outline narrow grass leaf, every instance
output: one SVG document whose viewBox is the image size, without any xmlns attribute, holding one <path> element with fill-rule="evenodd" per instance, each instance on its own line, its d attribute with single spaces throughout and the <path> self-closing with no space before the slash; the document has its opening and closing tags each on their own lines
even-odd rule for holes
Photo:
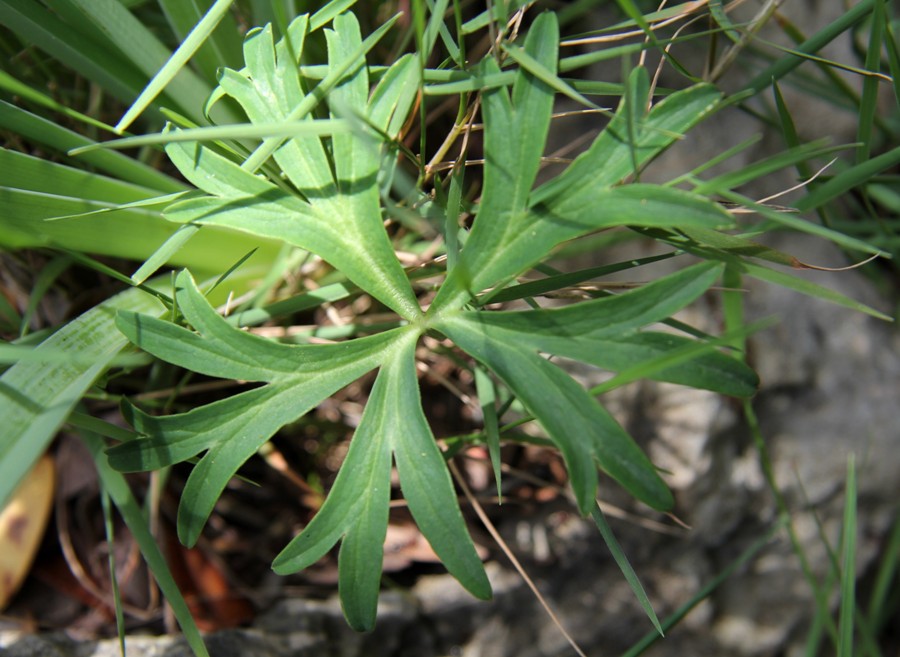
<svg viewBox="0 0 900 657">
<path fill-rule="evenodd" d="M 781 517 L 766 534 L 754 542 L 743 552 L 697 592 L 694 596 L 661 622 L 662 631 L 668 631 L 674 627 L 686 617 L 690 611 L 710 597 L 714 591 L 754 558 L 767 546 L 778 531 L 782 529 L 787 522 L 786 517 Z M 621 656 L 624 657 L 637 657 L 642 654 L 662 637 L 660 631 L 652 630 Z"/>
<path fill-rule="evenodd" d="M 793 147 L 770 156 L 734 171 L 723 174 L 702 182 L 695 186 L 694 192 L 707 196 L 718 194 L 738 187 L 780 170 L 848 149 L 845 145 L 827 146 L 827 140 L 820 140 Z"/>
<path fill-rule="evenodd" d="M 500 71 L 496 69 L 489 69 L 484 65 L 468 73 L 459 73 L 452 76 L 457 79 L 451 81 L 428 84 L 423 89 L 423 94 L 436 96 L 447 95 L 456 95 L 470 92 L 490 90 L 510 86 L 514 81 L 517 75 L 516 71 Z"/>
<path fill-rule="evenodd" d="M 169 60 L 171 53 L 159 39 L 129 11 L 115 0 L 58 0 L 64 4 L 69 5 L 82 15 L 87 22 L 113 44 L 118 53 L 109 53 L 112 59 L 126 59 L 145 76 L 138 88 L 143 89 L 147 80 L 151 79 Z M 211 89 L 207 83 L 189 69 L 182 68 L 166 85 L 166 94 L 178 107 L 180 111 L 198 123 L 203 123 L 202 108 L 205 100 Z M 231 121 L 237 119 L 224 107 L 221 115 Z"/>
<path fill-rule="evenodd" d="M 45 300 L 45 295 L 57 279 L 72 263 L 72 258 L 65 254 L 54 256 L 49 262 L 42 266 L 36 277 L 28 296 L 28 300 L 21 321 L 19 335 L 24 336 L 27 332 L 32 319 L 35 315 L 41 302 Z"/>
<path fill-rule="evenodd" d="M 168 262 L 174 259 L 175 254 L 201 229 L 197 225 L 188 224 L 179 227 L 131 276 L 132 282 L 136 285 L 142 284 Z"/>
<path fill-rule="evenodd" d="M 327 4 L 319 9 L 309 20 L 310 31 L 315 31 L 325 26 L 340 14 L 345 12 L 356 4 L 357 0 L 330 0 Z"/>
<path fill-rule="evenodd" d="M 509 2 L 501 2 L 488 4 L 488 9 L 479 14 L 462 25 L 462 35 L 466 35 L 474 33 L 486 27 L 496 21 L 505 21 L 510 11 L 515 11 L 525 4 L 527 0 L 512 0 Z"/>
<path fill-rule="evenodd" d="M 577 194 L 586 188 L 603 188 L 618 184 L 633 171 L 632 149 L 636 152 L 638 166 L 643 166 L 675 142 L 686 132 L 716 109 L 722 95 L 713 85 L 699 84 L 673 94 L 655 104 L 640 126 L 637 143 L 629 144 L 627 138 L 626 102 L 621 103 L 615 117 L 594 141 L 588 150 L 581 154 L 563 173 L 537 189 L 531 196 L 531 206 L 550 205 L 566 197 Z M 638 90 L 647 88 L 647 71 L 637 67 L 630 78 L 632 102 L 637 107 L 646 107 L 647 98 L 639 95 Z"/>
<path fill-rule="evenodd" d="M 198 657 L 210 657 L 189 609 L 174 579 L 154 536 L 147 525 L 146 518 L 124 477 L 107 464 L 104 452 L 106 445 L 100 437 L 84 431 L 82 436 L 92 455 L 104 490 L 109 494 L 139 547 L 144 558 L 173 613 L 193 653 Z"/>
<path fill-rule="evenodd" d="M 900 145 L 886 152 L 851 167 L 839 173 L 826 182 L 822 183 L 795 204 L 796 208 L 802 212 L 817 208 L 861 185 L 865 185 L 874 176 L 900 164 Z"/>
<path fill-rule="evenodd" d="M 15 97 L 33 103 L 40 105 L 65 116 L 75 121 L 106 131 L 112 132 L 114 128 L 94 118 L 81 113 L 61 103 L 17 80 L 4 71 L 0 71 L 0 88 L 4 89 Z"/>
<path fill-rule="evenodd" d="M 770 86 L 773 82 L 781 79 L 805 61 L 798 53 L 811 54 L 819 52 L 828 44 L 838 38 L 845 36 L 848 30 L 868 16 L 876 5 L 876 0 L 863 0 L 843 13 L 836 19 L 821 29 L 798 46 L 796 55 L 785 55 L 777 59 L 768 67 L 759 73 L 745 86 L 745 90 L 757 93 Z"/>
<path fill-rule="evenodd" d="M 688 339 L 668 334 L 644 332 L 619 340 L 611 340 L 606 348 L 622 351 L 610 357 L 601 351 L 605 346 L 597 342 L 585 361 L 618 372 L 612 378 L 591 389 L 592 394 L 602 394 L 621 386 L 645 378 L 680 384 L 741 398 L 750 398 L 758 391 L 759 379 L 755 372 L 739 358 L 740 352 L 722 353 L 717 349 L 728 347 L 763 329 L 771 326 L 772 321 L 760 321 L 727 333 L 721 337 L 705 341 Z"/>
<path fill-rule="evenodd" d="M 893 321 L 890 316 L 846 296 L 840 293 L 795 276 L 759 265 L 743 262 L 739 266 L 742 271 L 755 278 L 800 292 L 808 296 L 819 298 L 886 321 Z"/>
<path fill-rule="evenodd" d="M 325 136 L 351 132 L 350 122 L 338 119 L 298 122 L 246 123 L 185 129 L 109 140 L 73 149 L 69 153 L 72 157 L 98 149 L 127 149 L 141 146 L 167 144 L 178 142 L 192 142 L 226 140 L 242 140 L 305 136 Z"/>
<path fill-rule="evenodd" d="M 0 152 L 0 177 L 5 187 L 70 197 L 94 200 L 119 205 L 146 200 L 158 196 L 158 190 L 127 182 L 117 178 L 104 175 L 3 148 Z"/>
<path fill-rule="evenodd" d="M 666 333 L 641 332 L 632 336 L 591 341 L 583 344 L 580 352 L 574 349 L 560 355 L 572 358 L 618 373 L 613 379 L 593 389 L 596 395 L 634 380 L 650 379 L 679 384 L 741 398 L 751 397 L 758 392 L 759 380 L 755 372 L 740 360 L 718 350 L 729 343 L 721 339 L 713 342 L 704 342 Z M 748 327 L 748 333 L 759 327 Z"/>
<path fill-rule="evenodd" d="M 900 49 L 896 35 L 894 25 L 885 18 L 881 18 L 885 22 L 884 37 L 885 45 L 896 105 L 900 107 Z M 886 3 L 879 3 L 879 10 L 886 14 Z"/>
<path fill-rule="evenodd" d="M 501 457 L 500 446 L 499 423 L 496 402 L 496 393 L 494 384 L 486 370 L 481 365 L 477 364 L 474 368 L 474 375 L 479 404 L 482 411 L 484 430 L 497 489 L 499 504 L 502 504 Z"/>
<path fill-rule="evenodd" d="M 72 409 L 109 363 L 127 343 L 114 326 L 114 314 L 118 308 L 158 314 L 164 311 L 164 306 L 152 296 L 137 290 L 129 290 L 113 297 L 64 326 L 41 344 L 37 350 L 63 350 L 79 356 L 79 362 L 59 362 L 51 365 L 41 362 L 23 362 L 15 364 L 0 376 L 0 417 L 4 418 L 4 440 L 0 442 L 0 506 L 4 505 L 21 478 L 45 451 Z"/>
<path fill-rule="evenodd" d="M 678 227 L 677 231 L 686 238 L 694 246 L 706 249 L 711 248 L 729 255 L 741 257 L 751 257 L 785 266 L 796 267 L 800 266 L 800 262 L 796 257 L 737 234 L 732 234 L 695 227 Z"/>
<path fill-rule="evenodd" d="M 661 637 L 664 633 L 657 616 L 638 577 L 614 535 L 598 503 L 591 509 L 591 515 L 603 539 L 642 608 Z"/>
<path fill-rule="evenodd" d="M 73 427 L 85 430 L 98 435 L 104 438 L 110 438 L 117 441 L 129 441 L 138 438 L 138 434 L 128 429 L 119 426 L 110 422 L 83 413 L 76 410 L 71 413 L 68 418 L 67 424 Z"/>
<path fill-rule="evenodd" d="M 0 100 L 0 126 L 34 142 L 65 154 L 72 149 L 95 144 L 93 140 L 71 131 L 57 124 L 4 101 Z M 184 184 L 148 165 L 119 153 L 100 150 L 83 155 L 79 160 L 119 179 L 160 192 L 175 192 L 182 191 L 186 188 Z"/>
<path fill-rule="evenodd" d="M 410 109 L 415 101 L 421 79 L 418 63 L 412 53 L 402 57 L 383 74 L 368 100 L 367 121 L 391 139 L 396 139 L 400 134 L 409 116 Z"/>
<path fill-rule="evenodd" d="M 600 109 L 597 105 L 586 98 L 529 54 L 522 48 L 517 46 L 504 44 L 502 48 L 513 60 L 535 77 L 556 91 L 591 109 Z"/>
<path fill-rule="evenodd" d="M 266 305 L 260 308 L 253 308 L 232 313 L 226 319 L 229 325 L 241 328 L 260 324 L 277 317 L 290 315 L 317 307 L 323 304 L 348 298 L 357 289 L 343 283 L 335 283 L 324 285 L 316 290 Z"/>
<path fill-rule="evenodd" d="M 114 525 L 110 496 L 101 483 L 100 490 L 101 504 L 103 514 L 106 545 L 110 547 L 107 559 L 115 613 L 116 625 L 120 651 L 122 655 L 126 654 L 125 636 L 126 632 L 125 621 L 121 595 L 116 567 Z"/>
<path fill-rule="evenodd" d="M 506 339 L 543 351 L 553 352 L 558 342 L 578 338 L 618 338 L 651 323 L 660 321 L 692 302 L 710 287 L 721 274 L 722 266 L 717 263 L 699 263 L 636 289 L 617 295 L 612 295 L 559 308 L 518 311 L 483 312 L 464 312 L 459 315 L 468 321 L 476 323 L 485 331 L 497 330 L 507 332 Z M 494 333 L 499 340 L 501 333 Z"/>
<path fill-rule="evenodd" d="M 241 45 L 241 34 L 236 19 L 226 12 L 216 28 L 193 55 L 192 62 L 202 73 L 208 82 L 215 82 L 218 69 L 225 65 L 231 66 L 240 63 Z M 184 40 L 202 18 L 209 5 L 208 0 L 158 0 L 160 6 L 175 35 L 180 41 Z"/>
<path fill-rule="evenodd" d="M 15 33 L 24 41 L 35 46 L 101 86 L 121 101 L 130 102 L 146 81 L 146 77 L 125 58 L 112 51 L 108 42 L 92 39 L 82 33 L 82 29 L 75 28 L 62 19 L 59 14 L 39 3 L 26 0 L 6 0 L 0 3 L 0 23 Z"/>
<path fill-rule="evenodd" d="M 785 227 L 821 237 L 846 248 L 860 251 L 874 255 L 888 256 L 888 254 L 865 241 L 847 234 L 799 217 L 794 213 L 779 212 L 763 204 L 757 203 L 753 200 L 736 193 L 723 191 L 721 195 L 724 199 L 751 210 L 769 220 L 775 225 L 780 225 Z M 795 206 L 800 210 L 799 206 L 804 205 L 803 211 L 809 209 L 804 202 L 808 197 L 804 197 Z M 817 188 L 812 194 L 819 193 Z M 827 185 L 831 182 L 822 184 Z"/>
<path fill-rule="evenodd" d="M 677 251 L 664 254 L 620 262 L 615 264 L 589 268 L 572 272 L 552 275 L 545 278 L 514 285 L 495 292 L 488 293 L 479 298 L 478 303 L 482 305 L 487 302 L 496 303 L 544 295 L 570 286 L 574 286 L 585 281 L 622 271 L 627 271 L 643 265 L 668 259 L 678 255 Z"/>
<path fill-rule="evenodd" d="M 855 459 L 852 453 L 848 457 L 842 533 L 842 546 L 839 625 L 839 639 L 837 650 L 837 657 L 849 657 L 853 655 L 854 619 L 856 608 L 855 589 L 856 585 L 857 531 L 857 496 Z"/>
<path fill-rule="evenodd" d="M 888 603 L 890 592 L 893 590 L 900 564 L 900 518 L 895 517 L 891 531 L 885 545 L 874 582 L 868 606 L 868 612 L 872 619 L 871 623 L 873 630 L 877 635 L 891 619 L 891 609 L 892 605 Z"/>
<path fill-rule="evenodd" d="M 208 38 L 219 22 L 229 10 L 232 4 L 232 0 L 216 0 L 193 30 L 186 36 L 172 55 L 152 78 L 138 97 L 127 110 L 115 127 L 116 132 L 120 132 L 128 128 L 141 113 L 148 107 L 167 85 L 171 83 L 182 68 Z"/>
<path fill-rule="evenodd" d="M 723 0 L 711 0 L 708 4 L 710 14 L 715 22 L 721 27 L 724 34 L 736 44 L 741 40 L 741 35 L 737 27 L 728 17 L 723 7 Z"/>
<path fill-rule="evenodd" d="M 7 221 L 0 223 L 0 244 L 7 248 L 54 247 L 85 253 L 92 253 L 142 261 L 148 257 L 175 232 L 176 227 L 161 217 L 159 211 L 135 207 L 123 208 L 114 203 L 90 200 L 76 196 L 72 197 L 0 187 L 0 201 L 8 210 Z M 258 262 L 270 256 L 276 248 L 272 241 L 248 237 L 212 226 L 174 254 L 173 265 L 190 263 L 197 271 L 219 271 L 223 260 L 235 260 L 253 246 L 259 246 Z M 60 217 L 74 217 L 66 220 L 48 221 Z"/>
<path fill-rule="evenodd" d="M 859 143 L 856 153 L 856 164 L 862 163 L 870 158 L 874 124 L 877 111 L 877 105 L 880 80 L 873 76 L 864 76 L 862 82 L 862 92 L 860 98 L 856 141 Z M 879 0 L 876 4 L 869 25 L 868 45 L 865 58 L 865 70 L 872 72 L 880 72 L 882 55 L 882 43 L 886 20 L 884 8 L 884 0 Z"/>
</svg>

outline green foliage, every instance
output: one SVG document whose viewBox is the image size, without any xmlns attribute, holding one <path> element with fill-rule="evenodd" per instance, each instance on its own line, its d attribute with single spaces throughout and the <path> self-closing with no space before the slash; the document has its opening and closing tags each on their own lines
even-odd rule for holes
<svg viewBox="0 0 900 657">
<path fill-rule="evenodd" d="M 413 59 L 406 57 L 386 71 L 372 93 L 361 60 L 327 98 L 331 115 L 353 117 L 358 123 L 355 133 L 331 135 L 330 145 L 317 136 L 292 139 L 274 151 L 274 159 L 294 188 L 288 190 L 254 175 L 208 147 L 178 142 L 166 150 L 187 179 L 209 194 L 169 205 L 164 216 L 173 222 L 223 226 L 282 241 L 315 253 L 408 322 L 404 327 L 334 345 L 279 345 L 232 328 L 207 304 L 187 273 L 177 277 L 176 305 L 193 331 L 152 317 L 120 313 L 118 326 L 137 346 L 159 358 L 211 376 L 266 382 L 264 386 L 180 415 L 154 418 L 131 408 L 129 417 L 143 438 L 110 450 L 112 466 L 126 471 L 158 469 L 202 454 L 185 488 L 178 520 L 179 538 L 192 546 L 228 480 L 275 432 L 369 370 L 380 371 L 341 473 L 317 518 L 274 561 L 277 572 L 292 572 L 312 564 L 340 540 L 341 592 L 349 622 L 361 630 L 372 626 L 380 576 L 377 564 L 387 525 L 392 453 L 396 461 L 403 493 L 419 526 L 450 572 L 478 597 L 487 597 L 491 591 L 462 521 L 452 485 L 421 408 L 414 366 L 415 343 L 429 330 L 442 333 L 497 375 L 535 416 L 564 455 L 579 506 L 585 514 L 592 508 L 597 488 L 596 464 L 643 502 L 663 511 L 672 505 L 671 495 L 648 459 L 612 416 L 566 373 L 538 354 L 543 352 L 610 363 L 602 354 L 622 339 L 629 363 L 651 360 L 681 345 L 679 338 L 668 340 L 638 330 L 682 308 L 715 283 L 721 269 L 713 264 L 698 265 L 631 292 L 555 310 L 502 313 L 462 310 L 478 293 L 502 283 L 548 257 L 557 244 L 594 230 L 620 225 L 721 227 L 732 218 L 716 204 L 685 192 L 652 185 L 614 186 L 630 172 L 635 152 L 639 165 L 657 154 L 714 105 L 719 94 L 704 85 L 672 96 L 655 111 L 637 118 L 636 144 L 623 139 L 625 105 L 588 154 L 557 179 L 539 203 L 530 200 L 552 111 L 553 90 L 522 68 L 511 91 L 499 87 L 484 94 L 486 152 L 485 185 L 477 221 L 456 264 L 424 317 L 382 225 L 378 176 L 395 163 L 389 143 L 405 121 L 419 75 Z M 246 71 L 222 71 L 222 88 L 258 122 L 283 120 L 304 99 L 293 64 L 302 54 L 308 19 L 300 17 L 276 46 L 270 29 L 251 32 L 245 42 Z M 705 370 L 697 363 L 662 373 L 663 378 L 687 381 L 741 395 L 753 394 L 756 378 L 736 360 L 711 353 Z M 524 50 L 548 68 L 556 68 L 557 27 L 552 14 L 541 14 L 529 33 Z M 330 65 L 336 67 L 362 46 L 357 22 L 348 14 L 337 17 L 327 33 Z M 637 103 L 646 103 L 646 73 L 637 68 L 631 82 Z M 599 158 L 607 162 L 605 175 L 587 175 L 587 164 Z M 602 202 L 603 213 L 588 211 Z"/>
<path fill-rule="evenodd" d="M 555 176 L 537 185 L 558 93 L 593 107 L 588 83 L 560 78 L 559 73 L 612 55 L 603 53 L 560 59 L 560 29 L 555 12 L 536 13 L 519 45 L 508 43 L 470 68 L 446 69 L 465 62 L 463 34 L 497 30 L 520 3 L 502 3 L 456 28 L 458 44 L 438 13 L 416 16 L 418 52 L 379 65 L 379 42 L 393 27 L 390 21 L 365 38 L 348 2 L 330 2 L 318 13 L 287 20 L 278 9 L 266 8 L 275 24 L 247 31 L 241 52 L 225 3 L 183 3 L 160 0 L 181 45 L 171 52 L 118 1 L 64 0 L 42 4 L 0 0 L 0 19 L 132 107 L 125 124 L 141 114 L 159 132 L 102 144 L 113 147 L 160 144 L 187 184 L 14 105 L 0 102 L 0 127 L 61 153 L 77 147 L 85 160 L 53 163 L 11 150 L 1 151 L 0 244 L 9 249 L 41 246 L 142 260 L 131 281 L 140 284 L 164 264 L 182 268 L 170 290 L 157 281 L 112 298 L 62 328 L 0 376 L 0 414 L 9 433 L 0 446 L 0 501 L 66 421 L 83 427 L 108 493 L 132 526 L 140 515 L 121 472 L 152 471 L 190 460 L 194 464 L 178 507 L 178 537 L 194 546 L 226 485 L 268 440 L 346 386 L 378 371 L 339 473 L 316 517 L 279 553 L 272 566 L 283 575 L 305 569 L 339 544 L 339 587 L 349 625 L 364 631 L 375 623 L 394 467 L 411 515 L 449 572 L 479 599 L 491 596 L 490 585 L 467 529 L 445 459 L 425 415 L 416 371 L 424 350 L 451 351 L 473 369 L 499 489 L 499 442 L 519 438 L 498 425 L 513 399 L 563 456 L 578 511 L 592 515 L 639 599 L 656 622 L 634 572 L 596 508 L 599 471 L 654 510 L 670 510 L 673 497 L 650 459 L 595 395 L 570 375 L 557 359 L 571 359 L 630 377 L 640 375 L 749 399 L 759 382 L 737 351 L 750 328 L 737 325 L 723 338 L 705 335 L 671 318 L 725 279 L 728 286 L 748 275 L 882 317 L 859 303 L 758 262 L 800 268 L 798 259 L 757 242 L 753 230 L 799 229 L 863 252 L 881 253 L 867 242 L 872 230 L 852 235 L 753 203 L 736 188 L 787 166 L 803 167 L 836 148 L 800 143 L 776 86 L 776 115 L 790 141 L 784 152 L 738 171 L 702 179 L 702 168 L 664 184 L 640 182 L 647 165 L 708 117 L 734 102 L 712 83 L 695 81 L 656 100 L 646 67 L 635 66 L 622 82 L 602 86 L 621 100 L 589 147 Z M 122 410 L 134 432 L 107 431 L 118 442 L 107 451 L 90 420 L 70 414 L 127 341 L 157 359 L 206 376 L 256 383 L 244 392 L 178 413 L 157 416 L 125 401 Z M 561 307 L 541 308 L 535 298 L 611 271 L 614 266 L 520 283 L 523 274 L 546 267 L 565 245 L 612 229 L 656 240 L 675 249 L 666 256 L 690 261 L 676 271 L 622 294 L 602 294 Z M 484 163 L 477 206 L 459 165 L 429 193 L 424 157 L 408 146 L 407 132 L 421 104 L 438 95 L 460 94 L 460 118 L 471 109 L 469 92 L 476 92 L 483 122 Z M 282 344 L 238 327 L 363 294 L 391 318 L 384 328 L 351 326 L 332 344 Z M 868 150 L 797 203 L 798 210 L 818 210 L 897 164 L 898 149 L 871 156 Z M 302 261 L 315 262 L 328 285 L 262 309 L 272 279 Z M 255 297 L 227 319 L 214 308 L 225 292 L 207 282 L 238 262 L 226 283 Z M 440 231 L 447 265 L 406 269 L 396 252 L 421 250 Z M 172 600 L 180 597 L 145 528 L 136 530 L 145 554 Z M 769 66 L 770 77 L 752 80 L 745 93 L 759 93 L 799 65 L 792 53 Z M 898 67 L 891 26 L 873 32 L 866 63 L 876 66 L 879 43 L 886 41 L 890 71 Z M 711 3 L 711 16 L 738 48 L 743 28 L 729 20 L 720 3 Z M 756 211 L 768 223 L 743 226 L 719 199 L 740 203 Z M 802 52 L 819 47 L 847 29 L 842 21 L 800 46 Z M 197 653 L 204 651 L 183 603 L 175 605 Z M 444 67 L 424 68 L 440 41 L 451 56 Z M 647 20 L 630 1 L 619 3 L 634 24 L 648 31 Z M 519 299 L 530 302 L 529 310 L 496 310 L 493 303 Z M 32 88 L 28 97 L 45 108 L 60 105 Z M 24 89 L 12 74 L 3 74 L 5 88 Z M 871 83 L 860 102 L 874 114 Z M 458 224 L 464 211 L 476 215 L 470 229 Z M 666 45 L 654 36 L 644 48 Z M 194 51 L 196 69 L 183 66 Z"/>
</svg>

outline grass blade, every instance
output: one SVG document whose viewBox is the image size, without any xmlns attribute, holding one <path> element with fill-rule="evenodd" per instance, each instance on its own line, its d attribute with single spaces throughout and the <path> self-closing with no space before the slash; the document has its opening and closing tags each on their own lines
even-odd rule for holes
<svg viewBox="0 0 900 657">
<path fill-rule="evenodd" d="M 861 185 L 865 184 L 876 175 L 900 163 L 900 145 L 882 154 L 855 165 L 840 173 L 818 186 L 795 204 L 796 208 L 802 212 L 817 208 Z"/>
<path fill-rule="evenodd" d="M 598 503 L 591 509 L 591 515 L 603 539 L 642 608 L 661 637 L 665 635 L 663 629 L 648 597 L 635 572 L 614 535 Z"/>
<path fill-rule="evenodd" d="M 475 365 L 474 370 L 476 389 L 480 406 L 482 410 L 484 429 L 497 489 L 498 499 L 502 505 L 501 462 L 499 426 L 496 404 L 496 396 L 494 384 L 489 375 L 480 365 Z"/>
<path fill-rule="evenodd" d="M 812 54 L 819 52 L 828 44 L 837 38 L 844 36 L 847 31 L 871 13 L 877 0 L 862 0 L 845 12 L 837 19 L 799 45 L 796 49 L 799 53 Z M 787 55 L 778 59 L 770 66 L 758 74 L 745 86 L 744 91 L 752 91 L 755 95 L 771 85 L 775 81 L 779 80 L 803 63 L 805 59 L 796 55 Z"/>
<path fill-rule="evenodd" d="M 4 439 L 0 444 L 0 507 L 4 504 L 24 473 L 28 471 L 46 449 L 73 408 L 109 363 L 128 342 L 115 327 L 115 312 L 121 308 L 149 314 L 161 314 L 165 308 L 158 300 L 142 291 L 132 289 L 115 296 L 66 325 L 40 345 L 37 350 L 63 350 L 79 356 L 78 361 L 65 363 L 19 362 L 0 376 L 0 415 L 4 423 Z"/>
<path fill-rule="evenodd" d="M 167 85 L 171 83 L 187 62 L 204 43 L 232 5 L 232 0 L 217 0 L 214 4 L 166 62 L 152 78 L 138 97 L 125 113 L 115 127 L 116 132 L 120 133 L 129 127 L 138 116 L 148 107 Z"/>
<path fill-rule="evenodd" d="M 698 591 L 692 598 L 680 607 L 671 615 L 661 622 L 661 629 L 666 632 L 683 620 L 691 610 L 708 598 L 720 585 L 751 560 L 766 547 L 777 532 L 787 524 L 787 518 L 782 516 L 767 533 L 752 544 L 740 555 L 715 577 Z M 638 657 L 661 638 L 661 634 L 654 630 L 649 633 L 629 650 L 623 653 L 622 657 Z"/>
<path fill-rule="evenodd" d="M 782 286 L 800 292 L 805 295 L 818 298 L 888 321 L 893 321 L 890 316 L 859 302 L 840 293 L 795 276 L 759 265 L 743 262 L 739 267 L 745 273 L 755 278 Z"/>
<path fill-rule="evenodd" d="M 32 113 L 0 100 L 0 126 L 37 143 L 47 146 L 54 150 L 64 153 L 76 148 L 97 144 L 93 140 L 80 135 Z M 185 185 L 171 177 L 147 165 L 119 153 L 101 150 L 85 154 L 79 160 L 117 178 L 161 192 L 171 193 L 186 190 Z"/>
<path fill-rule="evenodd" d="M 854 617 L 856 609 L 855 594 L 856 576 L 857 500 L 855 460 L 852 452 L 848 459 L 845 491 L 843 529 L 840 595 L 839 628 L 839 642 L 837 648 L 837 657 L 849 657 L 853 656 Z"/>
<path fill-rule="evenodd" d="M 189 609 L 148 526 L 144 514 L 122 474 L 114 470 L 108 465 L 105 453 L 106 445 L 100 437 L 85 431 L 81 434 L 92 455 L 104 489 L 109 494 L 136 541 L 144 558 L 174 614 L 188 643 L 196 657 L 210 657 Z"/>
</svg>

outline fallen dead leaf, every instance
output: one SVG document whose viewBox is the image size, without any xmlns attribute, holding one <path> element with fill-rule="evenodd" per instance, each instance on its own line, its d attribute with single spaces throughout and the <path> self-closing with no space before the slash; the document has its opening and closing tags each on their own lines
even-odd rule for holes
<svg viewBox="0 0 900 657">
<path fill-rule="evenodd" d="M 42 539 L 52 507 L 54 488 L 54 464 L 50 455 L 44 455 L 20 484 L 7 505 L 0 513 L 0 611 L 5 608 L 22 583 L 29 571 Z"/>
</svg>

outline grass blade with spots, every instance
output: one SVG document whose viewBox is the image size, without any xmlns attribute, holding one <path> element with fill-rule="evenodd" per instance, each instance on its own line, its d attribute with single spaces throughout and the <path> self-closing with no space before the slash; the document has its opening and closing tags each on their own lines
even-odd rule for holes
<svg viewBox="0 0 900 657">
<path fill-rule="evenodd" d="M 0 417 L 4 418 L 4 440 L 0 442 L 0 507 L 4 504 L 23 474 L 28 471 L 46 449 L 73 408 L 110 362 L 128 342 L 116 329 L 114 316 L 117 310 L 126 309 L 149 314 L 161 314 L 165 308 L 158 300 L 142 291 L 131 289 L 113 297 L 64 326 L 41 344 L 37 350 L 63 350 L 80 357 L 77 362 L 18 362 L 0 376 Z"/>
</svg>

